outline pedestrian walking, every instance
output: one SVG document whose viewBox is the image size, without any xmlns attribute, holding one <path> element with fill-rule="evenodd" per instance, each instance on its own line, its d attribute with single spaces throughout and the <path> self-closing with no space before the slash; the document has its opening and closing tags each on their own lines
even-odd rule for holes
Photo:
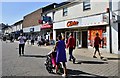
<svg viewBox="0 0 120 78">
<path fill-rule="evenodd" d="M 93 58 L 97 58 L 96 55 L 95 57 L 97 50 L 101 59 L 103 58 L 100 53 L 99 48 L 100 43 L 101 45 L 101 40 L 98 33 L 96 33 L 96 38 L 95 36 L 94 43 L 95 51 L 93 57 Z"/>
<path fill-rule="evenodd" d="M 35 39 L 34 36 L 31 36 L 31 45 L 35 45 L 34 44 Z"/>
<path fill-rule="evenodd" d="M 41 46 L 41 42 L 42 44 L 41 40 L 41 36 L 38 36 L 38 38 L 37 36 L 38 46 Z"/>
<path fill-rule="evenodd" d="M 21 54 L 24 55 L 24 49 L 26 37 L 22 35 L 24 34 L 22 32 L 18 38 L 19 42 L 19 56 L 21 56 Z M 21 52 L 22 49 L 22 54 Z"/>
<path fill-rule="evenodd" d="M 30 40 L 29 34 L 26 38 L 27 44 L 29 44 Z"/>
<path fill-rule="evenodd" d="M 3 36 L 3 41 L 6 41 L 7 43 L 7 39 L 6 36 Z"/>
<path fill-rule="evenodd" d="M 62 41 L 62 36 L 60 34 L 58 37 L 58 42 L 56 42 L 55 49 L 57 53 L 56 56 L 56 73 L 57 73 L 60 61 L 61 63 L 62 61 L 64 73 L 62 76 L 66 77 L 67 75 L 66 63 L 64 62 L 67 62 L 66 53 L 65 47 L 65 43 L 63 39 Z"/>
<path fill-rule="evenodd" d="M 10 42 L 14 42 L 13 37 L 11 34 L 10 38 Z"/>
<path fill-rule="evenodd" d="M 73 37 L 73 33 L 71 31 L 70 35 L 69 39 L 68 37 L 67 48 L 69 48 L 69 60 L 70 62 L 72 58 L 73 60 L 73 64 L 74 64 L 76 59 L 75 58 L 73 55 L 73 51 L 75 48 L 75 44 L 76 46 L 75 42 L 75 38 Z"/>
</svg>

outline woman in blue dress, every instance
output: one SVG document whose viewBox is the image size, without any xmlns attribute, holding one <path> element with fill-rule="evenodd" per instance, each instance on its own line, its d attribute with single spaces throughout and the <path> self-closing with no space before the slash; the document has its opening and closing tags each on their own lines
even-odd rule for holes
<svg viewBox="0 0 120 78">
<path fill-rule="evenodd" d="M 58 37 L 58 42 L 56 42 L 55 48 L 57 53 L 56 56 L 56 65 L 57 63 L 56 68 L 56 73 L 58 71 L 58 67 L 60 62 L 62 62 L 64 71 L 64 74 L 61 76 L 67 76 L 67 71 L 65 62 L 67 62 L 66 53 L 65 47 L 65 43 L 63 39 L 62 41 L 62 36 L 60 34 Z"/>
</svg>

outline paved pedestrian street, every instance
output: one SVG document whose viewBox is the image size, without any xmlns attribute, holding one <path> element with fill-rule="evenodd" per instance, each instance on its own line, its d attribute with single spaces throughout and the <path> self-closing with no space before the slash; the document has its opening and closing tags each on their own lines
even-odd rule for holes
<svg viewBox="0 0 120 78">
<path fill-rule="evenodd" d="M 54 74 L 48 73 L 45 67 L 44 63 L 46 59 L 46 54 L 54 47 L 52 46 L 39 46 L 39 48 L 36 44 L 32 46 L 27 44 L 26 43 L 25 50 L 25 55 L 20 57 L 19 58 L 18 51 L 18 42 L 10 43 L 11 42 L 5 43 L 7 42 L 0 42 L 1 43 L 2 43 L 2 77 L 5 78 L 7 78 L 4 76 L 8 76 L 10 78 L 14 78 L 19 77 L 23 78 L 27 77 L 27 78 L 31 77 L 40 78 L 46 77 L 51 78 L 55 77 L 57 78 L 62 77 L 62 76 L 58 74 Z M 76 59 L 76 61 L 74 65 L 71 61 L 67 61 L 67 64 L 68 78 L 83 78 L 81 77 L 88 78 L 118 78 L 120 75 L 119 76 L 120 70 L 119 72 L 120 64 L 120 59 L 119 55 L 106 53 L 103 49 L 100 50 L 105 58 L 106 59 L 102 60 L 98 57 L 96 58 L 92 58 L 94 49 L 93 48 L 87 49 L 78 49 L 76 48 L 73 54 L 75 55 Z M 68 49 L 66 49 L 67 55 L 67 60 L 69 56 L 68 53 Z"/>
</svg>

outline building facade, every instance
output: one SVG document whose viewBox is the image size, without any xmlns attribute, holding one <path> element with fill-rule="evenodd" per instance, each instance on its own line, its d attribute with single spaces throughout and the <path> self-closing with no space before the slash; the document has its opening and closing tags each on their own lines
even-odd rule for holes
<svg viewBox="0 0 120 78">
<path fill-rule="evenodd" d="M 41 16 L 42 10 L 41 8 L 37 10 L 36 10 L 33 12 L 23 17 L 23 31 L 27 37 L 28 36 L 34 35 L 35 36 L 40 34 L 40 29 L 42 28 L 40 28 L 42 24 L 41 20 Z"/>
<path fill-rule="evenodd" d="M 23 24 L 23 20 L 21 20 L 15 23 L 11 26 L 12 28 L 11 34 L 16 40 L 22 31 L 23 33 L 23 29 L 22 24 Z"/>
<path fill-rule="evenodd" d="M 102 48 L 106 50 L 106 52 L 110 52 L 110 44 L 109 37 L 110 39 L 109 24 L 109 14 L 107 13 L 107 9 L 110 8 L 111 4 L 109 1 L 105 1 L 103 0 L 99 1 L 95 0 L 85 0 L 81 1 L 79 0 L 79 2 L 70 2 L 70 3 L 60 7 L 56 8 L 55 14 L 54 15 L 53 32 L 53 39 L 56 40 L 57 35 L 61 33 L 61 32 L 65 34 L 66 43 L 69 36 L 69 33 L 72 32 L 74 33 L 74 37 L 76 38 L 76 45 L 79 49 L 79 47 L 86 48 L 92 48 L 94 46 L 94 42 L 95 34 L 98 33 L 99 33 L 100 37 L 102 41 L 100 48 Z M 114 46 L 115 45 L 118 45 L 118 43 L 117 41 L 116 43 L 112 36 L 112 52 L 118 52 L 118 47 L 116 48 L 114 48 Z M 111 25 L 112 30 L 112 34 L 115 33 L 119 33 L 118 32 L 113 30 L 113 26 L 111 23 L 112 27 Z M 116 39 L 118 37 L 117 34 L 116 35 Z M 117 25 L 114 26 L 118 27 Z M 96 7 L 97 5 L 97 9 Z M 113 45 L 113 43 L 115 44 Z"/>
<path fill-rule="evenodd" d="M 42 8 L 42 21 L 43 23 L 41 27 L 41 31 L 43 39 L 47 39 L 51 44 L 55 44 L 53 42 L 53 23 L 54 17 L 54 13 L 53 9 L 57 7 L 56 6 L 59 4 L 53 3 L 49 5 Z"/>
<path fill-rule="evenodd" d="M 112 35 L 112 51 L 117 54 L 120 54 L 119 49 L 120 51 L 120 0 L 115 0 L 117 1 L 111 0 L 111 29 L 112 33 L 111 31 Z"/>
</svg>

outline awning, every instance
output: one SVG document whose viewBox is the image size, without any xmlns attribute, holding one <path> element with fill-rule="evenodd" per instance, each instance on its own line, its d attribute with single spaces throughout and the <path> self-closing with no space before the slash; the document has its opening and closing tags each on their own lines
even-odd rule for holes
<svg viewBox="0 0 120 78">
<path fill-rule="evenodd" d="M 45 24 L 41 26 L 41 29 L 46 29 L 53 28 L 53 25 L 47 24 Z"/>
</svg>

